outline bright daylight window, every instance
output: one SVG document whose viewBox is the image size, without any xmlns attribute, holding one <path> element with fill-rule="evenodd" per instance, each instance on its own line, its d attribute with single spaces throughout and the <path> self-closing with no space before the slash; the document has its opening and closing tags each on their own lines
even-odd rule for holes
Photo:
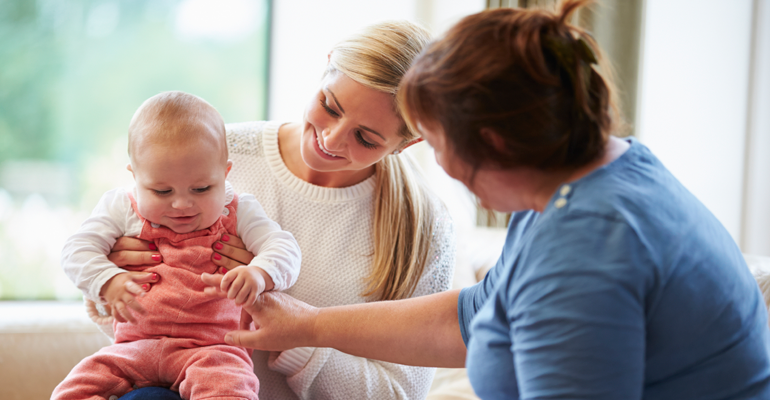
<svg viewBox="0 0 770 400">
<path fill-rule="evenodd" d="M 82 296 L 60 269 L 60 253 L 63 243 L 87 217 L 101 195 L 110 188 L 132 185 L 132 179 L 125 167 L 128 161 L 126 131 L 132 114 L 144 100 L 161 91 L 180 90 L 200 96 L 216 107 L 227 122 L 265 119 L 270 0 L 3 0 L 0 4 L 0 299 L 73 299 Z"/>
</svg>

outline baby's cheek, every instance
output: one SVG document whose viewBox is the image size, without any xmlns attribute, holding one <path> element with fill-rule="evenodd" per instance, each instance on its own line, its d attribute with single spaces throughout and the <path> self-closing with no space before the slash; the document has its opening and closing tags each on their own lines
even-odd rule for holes
<svg viewBox="0 0 770 400">
<path fill-rule="evenodd" d="M 151 200 L 141 196 L 137 196 L 137 208 L 140 215 L 151 222 L 159 223 L 163 212 L 162 208 L 157 204 Z"/>
</svg>

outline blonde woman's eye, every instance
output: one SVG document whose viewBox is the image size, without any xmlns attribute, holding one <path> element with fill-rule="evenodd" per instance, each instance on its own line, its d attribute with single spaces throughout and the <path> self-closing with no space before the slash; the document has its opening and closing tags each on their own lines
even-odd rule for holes
<svg viewBox="0 0 770 400">
<path fill-rule="evenodd" d="M 377 143 L 372 143 L 365 140 L 362 135 L 361 131 L 356 131 L 355 134 L 356 139 L 359 143 L 360 144 L 366 148 L 370 149 L 374 149 L 378 147 Z"/>
<path fill-rule="evenodd" d="M 337 118 L 340 116 L 337 112 L 332 109 L 325 103 L 324 99 L 320 100 L 320 102 L 321 105 L 329 115 L 335 118 Z"/>
</svg>

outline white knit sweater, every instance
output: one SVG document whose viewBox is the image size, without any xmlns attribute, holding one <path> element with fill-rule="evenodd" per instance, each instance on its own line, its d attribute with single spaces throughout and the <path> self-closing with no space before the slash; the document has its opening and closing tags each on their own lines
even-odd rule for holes
<svg viewBox="0 0 770 400">
<path fill-rule="evenodd" d="M 343 188 L 328 188 L 316 186 L 299 179 L 290 172 L 280 156 L 277 133 L 280 124 L 273 122 L 250 122 L 227 125 L 229 153 L 234 165 L 228 179 L 238 192 L 252 193 L 264 208 L 268 216 L 294 235 L 302 252 L 301 272 L 295 285 L 285 292 L 312 305 L 322 307 L 366 302 L 360 295 L 365 289 L 364 279 L 371 272 L 373 248 L 374 176 L 354 186 Z M 431 368 L 412 367 L 355 357 L 329 348 L 298 348 L 278 353 L 254 351 L 255 372 L 260 380 L 260 399 L 420 399 L 426 397 L 434 372 Z M 419 296 L 446 290 L 450 287 L 455 259 L 455 241 L 452 223 L 447 213 L 442 211 L 434 226 L 433 247 L 423 274 L 413 296 Z"/>
</svg>

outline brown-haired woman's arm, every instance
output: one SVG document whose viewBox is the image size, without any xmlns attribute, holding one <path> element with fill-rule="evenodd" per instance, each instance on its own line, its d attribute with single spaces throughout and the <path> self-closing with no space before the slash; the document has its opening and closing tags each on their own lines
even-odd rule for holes
<svg viewBox="0 0 770 400">
<path fill-rule="evenodd" d="M 434 367 L 464 367 L 466 348 L 460 333 L 457 310 L 459 289 L 410 299 L 323 308 L 315 308 L 284 293 L 277 292 L 265 293 L 259 297 L 254 305 L 243 309 L 253 318 L 257 330 L 245 332 L 245 324 L 240 331 L 229 332 L 225 339 L 227 343 L 262 350 L 280 351 L 297 347 L 330 347 L 352 355 L 407 365 Z"/>
</svg>

